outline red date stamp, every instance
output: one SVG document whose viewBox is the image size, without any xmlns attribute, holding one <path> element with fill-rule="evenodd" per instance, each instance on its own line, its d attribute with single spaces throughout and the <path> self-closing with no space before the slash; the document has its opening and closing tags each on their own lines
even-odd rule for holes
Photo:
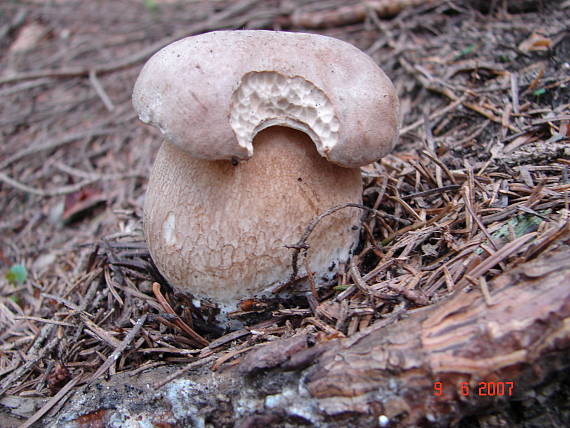
<svg viewBox="0 0 570 428">
<path fill-rule="evenodd" d="M 515 383 L 511 381 L 494 381 L 492 382 L 480 382 L 474 386 L 467 382 L 463 382 L 458 385 L 459 394 L 466 397 L 471 396 L 487 396 L 491 397 L 512 396 L 515 388 Z M 440 397 L 444 394 L 444 386 L 442 382 L 436 381 L 433 386 L 434 395 Z"/>
</svg>

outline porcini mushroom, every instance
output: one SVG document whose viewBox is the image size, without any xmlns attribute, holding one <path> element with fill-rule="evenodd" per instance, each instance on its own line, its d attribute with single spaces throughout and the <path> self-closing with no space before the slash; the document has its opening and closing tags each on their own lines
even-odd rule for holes
<svg viewBox="0 0 570 428">
<path fill-rule="evenodd" d="M 288 279 L 291 272 L 291 250 L 287 246 L 296 243 L 311 220 L 324 211 L 338 204 L 361 201 L 362 183 L 359 167 L 379 159 L 391 150 L 397 137 L 399 125 L 398 99 L 391 81 L 370 57 L 348 43 L 320 35 L 266 31 L 220 31 L 182 39 L 162 49 L 145 64 L 134 86 L 133 104 L 142 121 L 158 127 L 165 137 L 152 170 L 144 206 L 144 229 L 150 252 L 157 267 L 173 287 L 197 297 L 211 299 L 226 311 L 235 308 L 240 299 L 251 298 Z M 360 211 L 353 208 L 339 211 L 323 219 L 309 237 L 309 269 L 317 275 L 328 276 L 335 263 L 346 261 L 359 236 Z"/>
</svg>

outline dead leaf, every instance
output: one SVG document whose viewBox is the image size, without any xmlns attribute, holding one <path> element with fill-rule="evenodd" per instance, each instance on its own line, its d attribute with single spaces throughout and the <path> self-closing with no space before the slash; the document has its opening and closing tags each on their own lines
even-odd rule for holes
<svg viewBox="0 0 570 428">
<path fill-rule="evenodd" d="M 37 22 L 31 22 L 23 27 L 18 34 L 15 40 L 9 48 L 9 52 L 13 54 L 23 53 L 36 48 L 39 42 L 44 38 L 48 31 L 47 27 L 44 26 Z"/>
<path fill-rule="evenodd" d="M 546 51 L 550 48 L 552 44 L 552 40 L 546 36 L 537 32 L 533 32 L 529 37 L 519 44 L 518 49 L 523 52 L 527 53 L 533 51 Z"/>
<path fill-rule="evenodd" d="M 66 224 L 74 221 L 100 205 L 106 203 L 107 199 L 99 190 L 93 187 L 86 187 L 76 192 L 66 195 L 64 210 L 62 221 Z"/>
</svg>

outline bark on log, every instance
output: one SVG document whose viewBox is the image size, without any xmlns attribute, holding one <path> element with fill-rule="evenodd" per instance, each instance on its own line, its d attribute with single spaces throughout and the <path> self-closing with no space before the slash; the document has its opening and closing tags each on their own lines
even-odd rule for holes
<svg viewBox="0 0 570 428">
<path fill-rule="evenodd" d="M 435 305 L 406 313 L 403 319 L 378 324 L 354 337 L 310 346 L 311 338 L 306 334 L 260 346 L 246 355 L 239 364 L 214 372 L 206 367 L 155 391 L 151 385 L 174 370 L 157 369 L 134 377 L 119 375 L 106 382 L 92 385 L 74 397 L 57 417 L 46 421 L 46 426 L 80 427 L 96 419 L 105 426 L 129 426 L 128 422 L 149 422 L 159 426 L 235 426 L 239 427 L 312 425 L 325 427 L 376 426 L 389 420 L 391 426 L 446 426 L 495 402 L 517 396 L 570 365 L 570 247 L 562 246 L 537 260 L 523 264 L 490 283 L 491 302 L 486 301 L 479 289 L 459 289 L 452 297 Z"/>
</svg>

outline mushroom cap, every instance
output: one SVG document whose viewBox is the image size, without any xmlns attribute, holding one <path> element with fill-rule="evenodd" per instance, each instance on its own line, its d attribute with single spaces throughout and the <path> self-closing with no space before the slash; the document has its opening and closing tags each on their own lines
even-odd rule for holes
<svg viewBox="0 0 570 428">
<path fill-rule="evenodd" d="M 133 93 L 133 104 L 142 121 L 158 127 L 167 139 L 195 158 L 208 160 L 231 159 L 247 160 L 253 156 L 253 139 L 258 132 L 271 126 L 280 125 L 303 131 L 312 139 L 320 155 L 337 164 L 346 167 L 359 167 L 379 159 L 391 150 L 397 138 L 399 126 L 399 102 L 391 81 L 369 56 L 348 43 L 321 35 L 283 32 L 245 31 L 219 31 L 186 38 L 165 47 L 148 60 L 136 81 Z"/>
</svg>

